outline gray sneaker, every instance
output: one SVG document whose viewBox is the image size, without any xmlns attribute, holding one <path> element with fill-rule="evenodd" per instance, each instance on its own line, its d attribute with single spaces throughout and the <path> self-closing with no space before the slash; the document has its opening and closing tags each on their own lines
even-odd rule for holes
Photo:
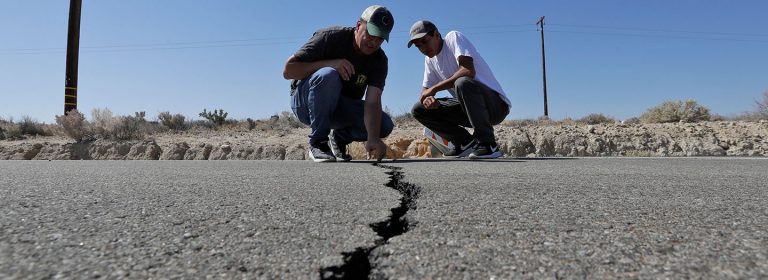
<svg viewBox="0 0 768 280">
<path fill-rule="evenodd" d="M 346 162 L 351 160 L 351 156 L 347 152 L 347 143 L 339 143 L 337 140 L 332 129 L 329 138 L 328 145 L 329 145 L 333 155 L 335 156 L 337 161 L 342 161 Z"/>
<path fill-rule="evenodd" d="M 311 144 L 308 150 L 308 154 L 310 158 L 315 162 L 331 162 L 336 161 L 336 159 L 331 152 L 327 142 L 321 142 L 316 146 Z"/>
<path fill-rule="evenodd" d="M 494 142 L 492 143 L 482 144 L 478 144 L 476 149 L 469 156 L 470 159 L 491 159 L 501 157 L 503 154 L 498 148 L 497 144 Z"/>
<path fill-rule="evenodd" d="M 454 145 L 454 149 L 444 154 L 444 157 L 449 158 L 458 158 L 465 157 L 469 155 L 473 152 L 474 152 L 477 147 L 477 142 L 474 138 L 470 142 L 463 145 Z"/>
</svg>

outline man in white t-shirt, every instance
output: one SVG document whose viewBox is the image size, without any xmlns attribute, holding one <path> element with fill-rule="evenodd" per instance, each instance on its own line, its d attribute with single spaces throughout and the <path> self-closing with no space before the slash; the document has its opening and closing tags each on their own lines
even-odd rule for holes
<svg viewBox="0 0 768 280">
<path fill-rule="evenodd" d="M 445 157 L 494 158 L 502 156 L 495 139 L 493 126 L 502 122 L 509 113 L 511 107 L 508 99 L 485 61 L 470 41 L 459 31 L 449 31 L 444 38 L 431 21 L 422 20 L 415 23 L 410 30 L 409 48 L 414 44 L 425 57 L 425 67 L 422 92 L 419 100 L 412 109 L 413 116 L 428 128 L 454 144 L 454 150 L 444 153 Z M 446 98 L 436 98 L 435 94 L 446 89 L 452 97 Z M 474 127 L 474 134 L 470 134 L 465 127 Z"/>
</svg>

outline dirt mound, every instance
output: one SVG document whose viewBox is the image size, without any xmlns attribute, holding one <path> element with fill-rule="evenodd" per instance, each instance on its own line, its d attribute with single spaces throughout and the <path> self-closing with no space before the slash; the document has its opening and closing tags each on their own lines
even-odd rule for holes
<svg viewBox="0 0 768 280">
<path fill-rule="evenodd" d="M 755 122 L 719 122 L 656 124 L 554 125 L 536 125 L 496 126 L 497 140 L 506 157 L 599 156 L 768 156 L 768 121 Z M 35 137 L 24 140 L 0 140 L 0 159 L 11 160 L 60 160 L 65 159 L 154 160 L 302 160 L 306 158 L 306 136 L 309 132 L 307 128 L 300 128 L 287 133 L 272 134 L 259 131 L 173 133 L 159 134 L 142 141 L 120 141 L 100 140 L 77 143 L 62 137 Z M 421 135 L 422 127 L 411 124 L 398 127 L 385 141 L 389 148 L 386 158 L 418 158 L 433 157 L 433 152 L 428 143 Z M 356 159 L 365 159 L 363 143 L 352 143 L 349 148 L 350 154 Z"/>
</svg>

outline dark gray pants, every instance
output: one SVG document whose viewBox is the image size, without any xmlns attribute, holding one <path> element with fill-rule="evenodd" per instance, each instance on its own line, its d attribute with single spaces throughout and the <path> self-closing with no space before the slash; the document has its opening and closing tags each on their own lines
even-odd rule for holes
<svg viewBox="0 0 768 280">
<path fill-rule="evenodd" d="M 421 123 L 428 128 L 456 145 L 469 142 L 473 137 L 480 143 L 488 143 L 495 142 L 493 126 L 502 122 L 509 113 L 509 107 L 499 96 L 497 92 L 480 82 L 468 77 L 461 77 L 455 81 L 454 85 L 458 98 L 438 98 L 441 107 L 433 109 L 427 109 L 418 101 L 412 109 L 413 116 Z M 464 127 L 474 127 L 474 135 L 470 135 Z"/>
</svg>

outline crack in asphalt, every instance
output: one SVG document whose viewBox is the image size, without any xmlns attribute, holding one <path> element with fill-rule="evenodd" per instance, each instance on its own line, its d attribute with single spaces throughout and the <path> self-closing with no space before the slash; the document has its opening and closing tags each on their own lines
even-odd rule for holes
<svg viewBox="0 0 768 280">
<path fill-rule="evenodd" d="M 399 206 L 394 208 L 390 209 L 391 213 L 388 219 L 382 221 L 369 224 L 369 226 L 377 233 L 380 238 L 375 241 L 374 246 L 364 247 L 358 247 L 355 251 L 342 253 L 344 261 L 344 265 L 323 268 L 319 271 L 321 279 L 366 279 L 370 278 L 373 268 L 370 260 L 376 257 L 374 251 L 377 248 L 388 243 L 390 238 L 401 235 L 408 231 L 416 222 L 406 216 L 409 210 L 417 210 L 417 201 L 422 187 L 403 181 L 404 176 L 401 167 L 388 166 L 375 163 L 373 165 L 381 168 L 388 169 L 387 173 L 390 177 L 390 181 L 385 185 L 390 188 L 396 190 L 402 195 Z"/>
</svg>

